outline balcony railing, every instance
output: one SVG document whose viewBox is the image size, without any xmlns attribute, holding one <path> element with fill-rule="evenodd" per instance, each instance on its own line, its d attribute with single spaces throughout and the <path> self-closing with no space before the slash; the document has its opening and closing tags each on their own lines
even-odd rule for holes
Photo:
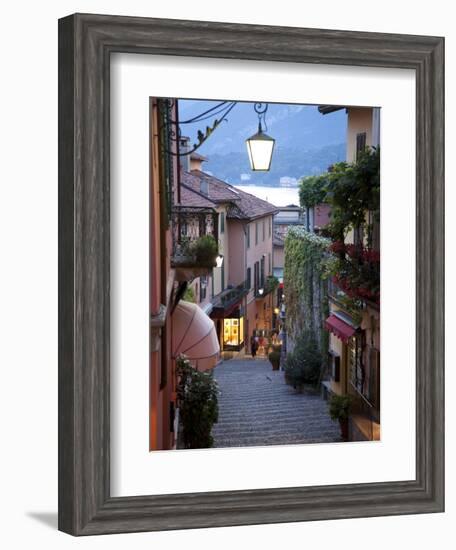
<svg viewBox="0 0 456 550">
<path fill-rule="evenodd" d="M 265 281 L 263 286 L 259 286 L 254 290 L 256 299 L 261 299 L 263 298 L 272 292 L 277 288 L 279 284 L 279 280 L 274 276 L 268 276 Z"/>
<path fill-rule="evenodd" d="M 342 241 L 334 241 L 331 246 L 331 251 L 335 253 L 337 260 L 336 274 L 333 276 L 338 287 L 344 291 L 346 295 L 363 301 L 378 307 L 380 303 L 380 254 L 378 250 L 366 248 L 360 245 L 347 244 Z"/>
<path fill-rule="evenodd" d="M 210 268 L 215 267 L 218 253 L 218 215 L 216 211 L 211 208 L 206 208 L 183 206 L 173 206 L 171 213 L 172 247 L 171 260 L 172 267 L 179 268 L 193 267 Z"/>
<path fill-rule="evenodd" d="M 228 288 L 223 291 L 217 295 L 212 299 L 213 308 L 213 312 L 222 314 L 228 312 L 233 306 L 237 305 L 244 296 L 248 294 L 249 290 L 247 281 L 244 281 L 238 285 L 234 287 Z"/>
<path fill-rule="evenodd" d="M 333 301 L 340 305 L 342 305 L 344 300 L 347 296 L 345 292 L 330 278 L 328 280 L 328 297 Z"/>
<path fill-rule="evenodd" d="M 362 315 L 365 308 L 365 302 L 357 297 L 351 297 L 343 290 L 339 286 L 334 280 L 328 278 L 328 299 L 344 312 L 350 316 L 352 325 L 360 325 L 362 320 Z"/>
<path fill-rule="evenodd" d="M 350 409 L 350 415 L 352 423 L 352 428 L 353 432 L 352 437 L 353 439 L 378 440 L 380 439 L 380 426 L 379 411 L 372 406 L 362 394 L 350 383 L 349 392 L 352 398 Z"/>
</svg>

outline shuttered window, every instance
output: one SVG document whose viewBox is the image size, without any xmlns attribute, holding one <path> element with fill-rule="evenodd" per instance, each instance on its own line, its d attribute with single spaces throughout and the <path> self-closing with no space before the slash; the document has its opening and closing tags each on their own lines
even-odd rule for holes
<svg viewBox="0 0 456 550">
<path fill-rule="evenodd" d="M 364 132 L 362 133 L 358 133 L 356 136 L 356 160 L 358 160 L 359 155 L 366 147 L 366 133 Z"/>
</svg>

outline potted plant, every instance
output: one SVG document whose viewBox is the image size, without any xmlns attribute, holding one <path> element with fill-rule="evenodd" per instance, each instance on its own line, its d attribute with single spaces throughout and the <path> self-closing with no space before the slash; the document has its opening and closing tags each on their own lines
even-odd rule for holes
<svg viewBox="0 0 456 550">
<path fill-rule="evenodd" d="M 320 377 L 322 362 L 322 356 L 315 339 L 311 333 L 307 331 L 301 334 L 296 340 L 293 351 L 287 353 L 284 366 L 285 372 L 285 381 L 297 391 L 301 393 L 305 390 L 312 392 L 317 391 Z"/>
<path fill-rule="evenodd" d="M 280 351 L 274 350 L 269 353 L 268 358 L 271 364 L 272 364 L 272 368 L 274 371 L 279 370 L 280 364 L 280 359 L 281 355 Z"/>
<path fill-rule="evenodd" d="M 350 395 L 341 395 L 333 394 L 329 401 L 329 412 L 331 419 L 335 421 L 339 421 L 341 433 L 342 441 L 348 441 L 348 420 L 350 412 L 351 403 L 352 399 Z"/>
<path fill-rule="evenodd" d="M 211 235 L 203 235 L 191 243 L 190 250 L 192 255 L 195 259 L 198 264 L 205 266 L 215 266 L 217 255 L 218 257 L 218 245 L 216 239 Z"/>
</svg>

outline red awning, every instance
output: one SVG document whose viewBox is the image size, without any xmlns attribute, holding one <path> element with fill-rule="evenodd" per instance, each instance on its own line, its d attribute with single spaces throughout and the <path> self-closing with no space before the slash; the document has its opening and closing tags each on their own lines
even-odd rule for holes
<svg viewBox="0 0 456 550">
<path fill-rule="evenodd" d="M 330 315 L 325 322 L 325 328 L 336 336 L 344 342 L 347 342 L 350 337 L 352 337 L 356 330 L 354 327 L 347 323 L 342 320 L 335 315 Z"/>
</svg>

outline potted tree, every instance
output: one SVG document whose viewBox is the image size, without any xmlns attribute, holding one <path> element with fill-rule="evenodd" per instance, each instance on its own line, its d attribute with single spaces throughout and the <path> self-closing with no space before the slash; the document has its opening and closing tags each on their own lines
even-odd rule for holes
<svg viewBox="0 0 456 550">
<path fill-rule="evenodd" d="M 343 441 L 348 441 L 348 421 L 350 412 L 350 408 L 352 399 L 350 395 L 341 395 L 333 394 L 329 401 L 329 412 L 331 419 L 335 421 L 339 421 L 340 428 L 341 432 L 341 436 Z"/>
<path fill-rule="evenodd" d="M 322 356 L 315 339 L 311 333 L 307 331 L 301 334 L 296 340 L 294 348 L 292 352 L 288 352 L 286 358 L 284 366 L 286 383 L 290 385 L 297 391 L 301 393 L 305 390 L 311 393 L 316 393 L 319 384 L 322 362 Z"/>
<path fill-rule="evenodd" d="M 279 370 L 280 364 L 280 359 L 281 355 L 280 351 L 276 350 L 273 350 L 268 354 L 268 358 L 271 364 L 272 364 L 272 368 L 274 371 Z"/>
</svg>

